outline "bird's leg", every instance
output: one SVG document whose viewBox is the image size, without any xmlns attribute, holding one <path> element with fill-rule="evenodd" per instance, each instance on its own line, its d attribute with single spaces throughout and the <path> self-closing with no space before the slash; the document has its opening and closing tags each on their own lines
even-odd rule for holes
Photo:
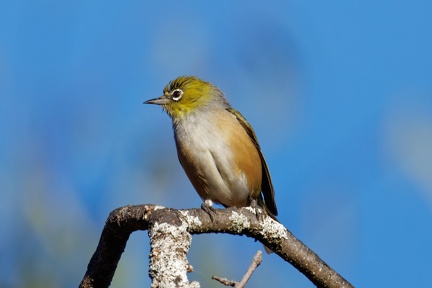
<svg viewBox="0 0 432 288">
<path fill-rule="evenodd" d="M 213 206 L 213 202 L 211 201 L 213 200 L 207 199 L 202 203 L 201 208 L 201 209 L 205 211 L 209 216 L 211 220 L 212 222 L 213 220 L 213 212 L 214 214 L 216 210 Z"/>
<path fill-rule="evenodd" d="M 256 217 L 259 222 L 260 222 L 264 219 L 265 215 L 264 214 L 264 209 L 260 206 L 259 206 L 257 201 L 256 200 L 256 199 L 251 198 L 249 199 L 250 203 L 250 207 L 254 209 L 255 211 Z"/>
<path fill-rule="evenodd" d="M 257 221 L 261 223 L 265 220 L 264 219 L 267 215 L 265 208 L 261 207 L 258 203 L 257 200 L 250 197 L 249 199 L 250 203 L 250 207 L 254 209 Z M 271 249 L 264 245 L 264 248 L 267 254 L 270 254 L 274 252 Z M 257 240 L 258 239 L 255 239 L 255 243 Z"/>
</svg>

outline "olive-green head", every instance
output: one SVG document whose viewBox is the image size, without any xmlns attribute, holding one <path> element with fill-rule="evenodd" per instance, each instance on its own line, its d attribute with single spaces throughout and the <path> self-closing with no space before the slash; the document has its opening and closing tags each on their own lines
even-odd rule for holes
<svg viewBox="0 0 432 288">
<path fill-rule="evenodd" d="M 163 91 L 163 95 L 160 97 L 146 101 L 144 104 L 152 104 L 161 105 L 164 110 L 169 114 L 172 119 L 177 120 L 193 112 L 201 111 L 205 111 L 205 109 L 220 108 L 228 108 L 229 105 L 222 92 L 215 86 L 194 76 L 181 76 L 167 84 Z"/>
</svg>

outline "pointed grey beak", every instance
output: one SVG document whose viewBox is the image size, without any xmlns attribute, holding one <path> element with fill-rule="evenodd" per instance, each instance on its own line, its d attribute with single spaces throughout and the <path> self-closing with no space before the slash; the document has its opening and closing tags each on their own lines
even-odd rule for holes
<svg viewBox="0 0 432 288">
<path fill-rule="evenodd" d="M 145 101 L 144 104 L 149 104 L 164 105 L 168 104 L 170 101 L 170 99 L 165 95 L 163 95 L 163 96 Z"/>
</svg>

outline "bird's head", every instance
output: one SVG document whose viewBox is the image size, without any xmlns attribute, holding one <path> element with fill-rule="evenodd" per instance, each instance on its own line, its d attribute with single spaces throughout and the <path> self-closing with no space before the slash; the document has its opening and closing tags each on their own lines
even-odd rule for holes
<svg viewBox="0 0 432 288">
<path fill-rule="evenodd" d="M 203 111 L 208 108 L 221 107 L 225 108 L 230 106 L 229 105 L 222 92 L 215 86 L 209 82 L 204 81 L 194 76 L 181 76 L 167 84 L 164 89 L 161 97 L 146 101 L 145 104 L 153 104 L 160 105 L 169 115 L 172 119 L 177 120 L 192 112 Z"/>
</svg>

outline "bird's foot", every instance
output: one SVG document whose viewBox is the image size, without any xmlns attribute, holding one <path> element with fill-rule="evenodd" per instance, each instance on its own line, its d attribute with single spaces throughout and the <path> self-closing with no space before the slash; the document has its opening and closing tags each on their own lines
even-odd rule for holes
<svg viewBox="0 0 432 288">
<path fill-rule="evenodd" d="M 250 207 L 254 209 L 257 221 L 261 223 L 263 223 L 264 220 L 267 215 L 265 208 L 262 207 L 258 205 L 257 201 L 254 199 L 250 199 Z M 267 254 L 270 254 L 274 252 L 271 249 L 264 245 L 264 248 Z M 256 239 L 255 241 L 257 241 Z"/>
<path fill-rule="evenodd" d="M 262 222 L 264 220 L 265 216 L 263 208 L 259 206 L 256 200 L 257 199 L 250 199 L 250 207 L 254 209 L 255 211 L 256 219 L 260 222 Z"/>
<path fill-rule="evenodd" d="M 211 220 L 212 222 L 213 220 L 213 215 L 216 211 L 216 210 L 213 206 L 213 202 L 209 199 L 207 199 L 202 203 L 201 208 L 201 209 L 205 211 L 209 216 Z"/>
</svg>

